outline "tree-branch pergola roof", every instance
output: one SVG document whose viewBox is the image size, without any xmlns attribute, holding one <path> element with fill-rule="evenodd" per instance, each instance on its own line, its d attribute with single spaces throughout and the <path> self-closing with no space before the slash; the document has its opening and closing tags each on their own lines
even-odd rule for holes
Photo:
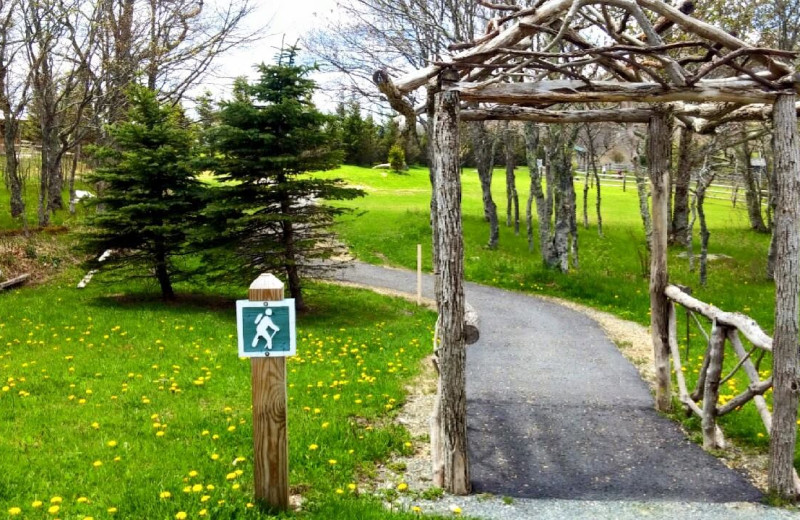
<svg viewBox="0 0 800 520">
<path fill-rule="evenodd" d="M 385 73 L 376 73 L 376 81 L 396 110 L 410 116 L 412 108 L 401 97 L 442 75 L 441 88 L 458 90 L 469 108 L 461 112 L 462 120 L 510 119 L 549 122 L 593 122 L 598 121 L 647 122 L 650 110 L 636 107 L 635 103 L 667 103 L 683 123 L 700 132 L 710 132 L 722 122 L 767 119 L 777 95 L 795 91 L 800 77 L 791 63 L 797 53 L 774 49 L 754 47 L 716 27 L 692 16 L 694 2 L 686 0 L 677 8 L 659 0 L 545 0 L 529 8 L 478 1 L 499 13 L 491 22 L 486 35 L 474 41 L 451 45 L 452 56 L 392 81 Z M 578 109 L 560 110 L 564 104 L 581 105 Z"/>
</svg>

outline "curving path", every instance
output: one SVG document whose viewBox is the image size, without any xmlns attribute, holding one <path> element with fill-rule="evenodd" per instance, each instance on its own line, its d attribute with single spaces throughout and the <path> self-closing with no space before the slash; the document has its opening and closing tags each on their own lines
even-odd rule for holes
<svg viewBox="0 0 800 520">
<path fill-rule="evenodd" d="M 593 320 L 571 309 L 525 295 L 475 284 L 466 284 L 466 297 L 479 314 L 481 339 L 467 350 L 468 437 L 474 492 L 522 498 L 542 499 L 725 502 L 758 501 L 761 493 L 738 474 L 685 438 L 678 425 L 655 412 L 652 395 L 640 376 Z M 355 263 L 330 276 L 335 279 L 411 293 L 417 291 L 414 272 Z M 424 277 L 424 295 L 432 298 L 432 277 Z"/>
</svg>

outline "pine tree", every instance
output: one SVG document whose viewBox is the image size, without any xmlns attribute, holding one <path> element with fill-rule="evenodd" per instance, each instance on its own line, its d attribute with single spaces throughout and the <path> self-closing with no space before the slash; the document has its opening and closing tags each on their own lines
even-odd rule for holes
<svg viewBox="0 0 800 520">
<path fill-rule="evenodd" d="M 180 108 L 160 104 L 153 91 L 137 85 L 129 91 L 130 108 L 126 120 L 110 127 L 111 145 L 95 149 L 94 153 L 100 165 L 89 181 L 105 185 L 102 193 L 91 203 L 102 210 L 89 218 L 90 231 L 85 237 L 85 247 L 96 254 L 110 248 L 116 253 L 102 266 L 134 268 L 124 271 L 124 277 L 142 276 L 135 268 L 146 268 L 158 279 L 163 299 L 172 300 L 175 296 L 172 284 L 174 276 L 180 272 L 175 262 L 176 257 L 186 253 L 188 232 L 196 223 L 194 216 L 201 208 L 202 192 L 192 167 L 194 137 Z"/>
<path fill-rule="evenodd" d="M 316 84 L 306 76 L 313 68 L 296 64 L 296 48 L 280 52 L 276 65 L 258 67 L 260 78 L 252 84 L 238 82 L 236 99 L 221 104 L 219 124 L 209 136 L 211 168 L 225 183 L 214 198 L 220 200 L 207 214 L 216 226 L 218 251 L 234 251 L 239 261 L 226 266 L 240 275 L 252 276 L 268 270 L 282 270 L 285 274 L 291 294 L 299 310 L 304 308 L 300 274 L 320 267 L 318 260 L 328 257 L 334 249 L 329 228 L 335 216 L 347 210 L 326 205 L 323 201 L 350 199 L 364 194 L 359 190 L 345 187 L 341 179 L 322 179 L 305 173 L 335 168 L 343 156 L 335 147 L 335 137 L 331 131 L 331 118 L 318 111 L 310 100 Z"/>
</svg>

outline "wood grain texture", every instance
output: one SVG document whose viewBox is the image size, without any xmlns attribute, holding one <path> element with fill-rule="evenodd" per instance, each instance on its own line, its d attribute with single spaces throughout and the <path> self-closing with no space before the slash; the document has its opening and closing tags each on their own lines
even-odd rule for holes
<svg viewBox="0 0 800 520">
<path fill-rule="evenodd" d="M 271 510 L 286 510 L 289 506 L 287 419 L 286 357 L 251 358 L 252 400 L 253 408 L 254 470 L 255 499 Z M 284 284 L 272 275 L 262 275 L 250 285 L 248 297 L 250 301 L 275 301 L 284 299 Z"/>
<path fill-rule="evenodd" d="M 434 120 L 434 159 L 436 178 L 437 221 L 435 225 L 438 229 L 436 247 L 437 275 L 440 279 L 441 295 L 437 302 L 439 314 L 439 343 L 437 351 L 440 373 L 438 397 L 440 417 L 439 428 L 441 454 L 433 454 L 434 460 L 442 463 L 444 490 L 454 494 L 464 495 L 470 492 L 469 468 L 467 450 L 466 405 L 466 351 L 464 341 L 463 239 L 461 215 L 461 196 L 459 144 L 459 94 L 453 90 L 436 94 L 436 110 Z"/>
<path fill-rule="evenodd" d="M 716 428 L 717 406 L 719 395 L 719 389 L 724 353 L 724 346 L 727 334 L 727 328 L 715 322 L 713 326 L 709 348 L 709 364 L 706 377 L 703 404 L 702 428 L 703 436 L 703 449 L 710 450 L 721 448 L 717 443 L 715 433 Z"/>
<path fill-rule="evenodd" d="M 753 319 L 746 315 L 736 312 L 726 312 L 713 305 L 700 301 L 684 292 L 678 286 L 670 285 L 665 289 L 665 295 L 672 300 L 691 310 L 700 314 L 711 320 L 716 320 L 718 323 L 738 329 L 755 346 L 768 351 L 772 351 L 773 339 L 767 335 Z"/>
<path fill-rule="evenodd" d="M 651 333 L 653 342 L 656 379 L 656 408 L 660 411 L 668 411 L 671 407 L 669 352 L 668 313 L 669 302 L 664 292 L 668 282 L 667 259 L 667 240 L 670 156 L 672 129 L 672 116 L 668 108 L 656 104 L 649 125 L 648 160 L 652 194 L 652 223 L 653 229 L 651 245 L 650 281 Z"/>
<path fill-rule="evenodd" d="M 798 398 L 800 391 L 798 340 L 799 325 L 798 320 L 800 281 L 800 231 L 797 224 L 800 219 L 800 140 L 798 136 L 795 103 L 796 95 L 781 95 L 776 102 L 773 114 L 773 145 L 774 151 L 777 201 L 773 234 L 777 261 L 775 269 L 776 300 L 773 342 L 773 367 L 774 389 L 772 434 L 770 440 L 770 463 L 768 475 L 769 490 L 779 496 L 794 500 L 798 495 L 793 476 L 793 463 L 797 431 Z"/>
</svg>

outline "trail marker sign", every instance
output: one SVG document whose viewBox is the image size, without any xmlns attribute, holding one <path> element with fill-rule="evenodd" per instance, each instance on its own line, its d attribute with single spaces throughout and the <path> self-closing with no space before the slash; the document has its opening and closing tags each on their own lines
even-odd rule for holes
<svg viewBox="0 0 800 520">
<path fill-rule="evenodd" d="M 237 300 L 236 306 L 239 357 L 282 357 L 296 355 L 295 302 L 293 298 L 277 301 L 261 301 Z"/>
</svg>

